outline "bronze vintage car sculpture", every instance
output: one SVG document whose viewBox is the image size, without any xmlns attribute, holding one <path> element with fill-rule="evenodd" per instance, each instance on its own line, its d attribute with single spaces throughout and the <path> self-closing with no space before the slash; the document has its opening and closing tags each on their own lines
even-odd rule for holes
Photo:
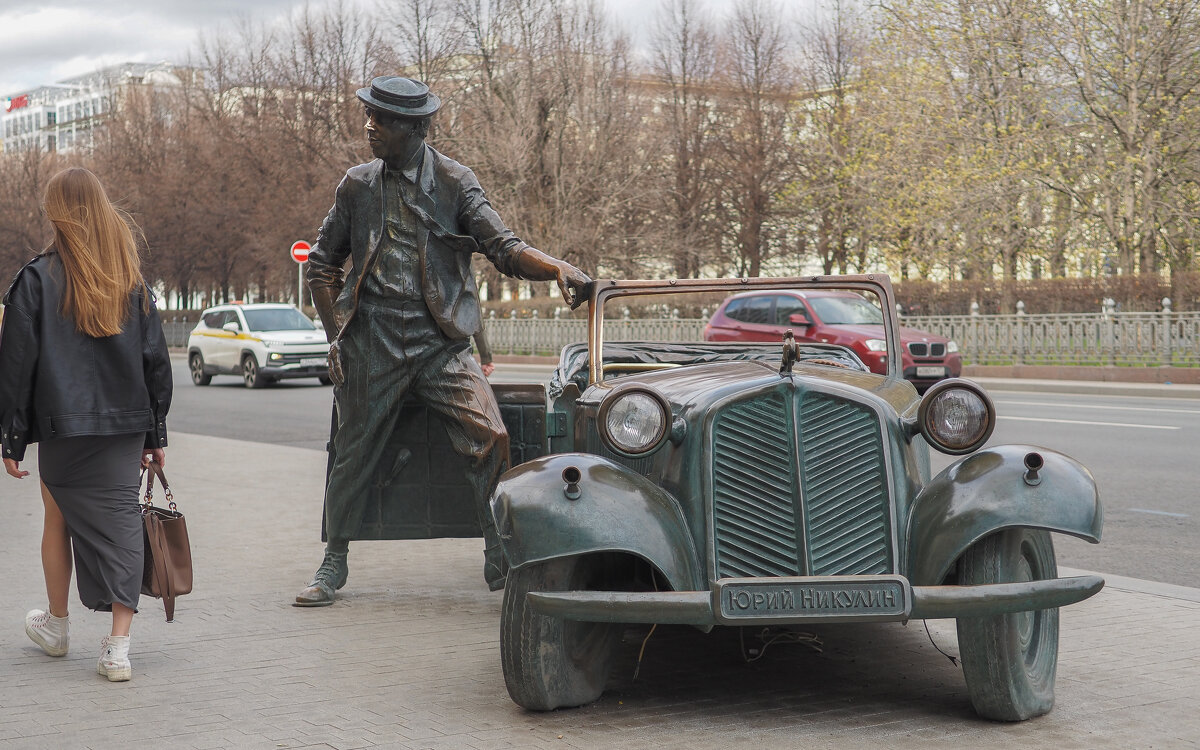
<svg viewBox="0 0 1200 750">
<path fill-rule="evenodd" d="M 525 401 L 523 424 L 545 424 L 544 455 L 529 458 L 504 474 L 490 503 L 511 570 L 504 596 L 500 641 L 504 675 L 511 698 L 526 709 L 545 710 L 588 703 L 601 696 L 622 623 L 671 623 L 697 626 L 875 622 L 955 617 L 967 691 L 977 714 L 997 720 L 1021 720 L 1046 713 L 1053 706 L 1060 607 L 1083 600 L 1103 588 L 1099 576 L 1058 578 L 1050 531 L 1099 542 L 1103 517 L 1094 480 L 1083 466 L 1059 452 L 1027 445 L 983 446 L 992 432 L 995 408 L 981 387 L 961 379 L 942 380 L 922 397 L 900 375 L 894 292 L 884 274 L 796 279 L 599 281 L 591 288 L 588 344 L 565 349 L 548 393 L 523 399 L 497 385 L 500 404 Z M 821 344 L 639 344 L 604 340 L 604 305 L 617 298 L 690 292 L 732 292 L 763 288 L 850 289 L 873 299 L 883 312 L 889 367 L 885 375 L 872 374 L 848 348 Z M 931 478 L 929 448 L 963 457 Z"/>
</svg>

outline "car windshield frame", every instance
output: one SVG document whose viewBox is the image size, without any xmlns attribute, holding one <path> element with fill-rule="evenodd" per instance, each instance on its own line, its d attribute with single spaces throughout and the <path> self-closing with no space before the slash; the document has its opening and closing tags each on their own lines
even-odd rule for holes
<svg viewBox="0 0 1200 750">
<path fill-rule="evenodd" d="M 883 324 L 883 312 L 868 300 L 856 295 L 812 295 L 806 298 L 818 318 L 826 325 L 872 325 L 877 326 Z M 860 312 L 864 314 L 855 319 L 847 319 L 854 318 Z M 867 317 L 874 319 L 861 319 Z"/>
<path fill-rule="evenodd" d="M 829 290 L 867 292 L 879 299 L 883 333 L 887 354 L 887 377 L 902 378 L 899 330 L 894 293 L 887 274 L 771 278 L 637 280 L 633 281 L 597 280 L 592 284 L 589 305 L 588 343 L 589 349 L 589 385 L 604 385 L 603 356 L 604 306 L 609 300 L 624 297 L 706 292 L 735 292 L 769 290 Z M 783 341 L 780 337 L 781 357 Z"/>
<path fill-rule="evenodd" d="M 294 307 L 282 307 L 278 308 L 241 309 L 248 331 L 316 331 L 316 325 L 302 312 Z M 259 325 L 264 323 L 270 325 Z"/>
</svg>

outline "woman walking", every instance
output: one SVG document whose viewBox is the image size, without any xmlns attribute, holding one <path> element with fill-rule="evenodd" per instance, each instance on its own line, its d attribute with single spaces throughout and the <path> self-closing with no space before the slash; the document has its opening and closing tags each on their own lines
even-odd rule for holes
<svg viewBox="0 0 1200 750">
<path fill-rule="evenodd" d="M 80 599 L 89 609 L 112 612 L 112 633 L 103 640 L 98 672 L 112 681 L 130 680 L 129 629 L 138 606 L 143 569 L 142 524 L 138 506 L 139 464 L 153 460 L 164 464 L 165 421 L 172 395 L 171 369 L 163 332 L 152 295 L 142 277 L 133 221 L 112 205 L 96 176 L 84 168 L 69 168 L 53 176 L 47 186 L 42 207 L 53 228 L 54 243 L 20 270 L 4 297 L 5 311 L 0 337 L 0 451 L 7 474 L 20 479 L 30 473 L 19 468 L 28 444 L 38 442 L 38 463 L 45 514 L 41 551 L 49 611 L 33 610 L 26 616 L 26 632 L 49 656 L 64 656 L 69 648 L 68 599 L 73 564 Z"/>
</svg>

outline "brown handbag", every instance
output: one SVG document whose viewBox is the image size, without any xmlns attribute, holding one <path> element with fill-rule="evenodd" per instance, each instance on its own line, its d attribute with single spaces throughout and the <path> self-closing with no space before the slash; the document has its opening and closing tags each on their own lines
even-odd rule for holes
<svg viewBox="0 0 1200 750">
<path fill-rule="evenodd" d="M 190 545 L 185 518 L 177 507 L 161 466 L 150 461 L 145 493 L 141 507 L 143 521 L 145 556 L 141 593 L 163 600 L 167 622 L 173 622 L 176 597 L 190 593 L 192 589 L 192 563 Z M 152 501 L 154 476 L 159 478 L 168 507 L 155 506 Z"/>
</svg>

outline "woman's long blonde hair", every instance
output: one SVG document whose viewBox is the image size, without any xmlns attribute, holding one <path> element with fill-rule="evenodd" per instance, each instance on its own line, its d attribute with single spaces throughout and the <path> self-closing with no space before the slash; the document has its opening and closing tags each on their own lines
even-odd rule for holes
<svg viewBox="0 0 1200 750">
<path fill-rule="evenodd" d="M 66 283 L 62 304 L 63 317 L 73 317 L 79 331 L 94 338 L 119 334 L 129 315 L 129 294 L 143 282 L 136 237 L 141 234 L 131 217 L 111 203 L 97 177 L 87 169 L 76 167 L 63 170 L 52 177 L 47 185 L 43 205 L 45 213 L 53 227 L 55 244 L 64 267 Z"/>
</svg>

